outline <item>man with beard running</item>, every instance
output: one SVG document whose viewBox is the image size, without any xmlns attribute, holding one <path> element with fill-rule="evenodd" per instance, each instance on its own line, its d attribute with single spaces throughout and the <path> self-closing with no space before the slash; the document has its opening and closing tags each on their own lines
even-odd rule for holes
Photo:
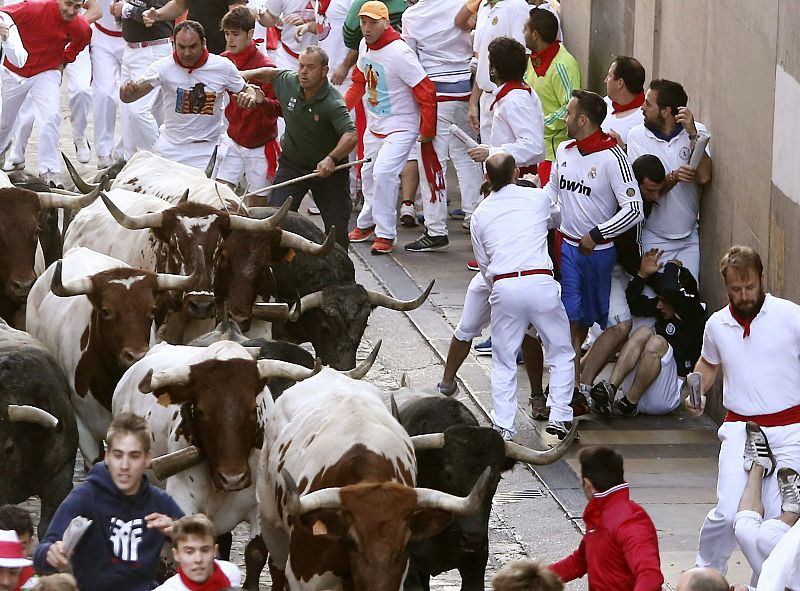
<svg viewBox="0 0 800 591">
<path fill-rule="evenodd" d="M 697 566 L 714 568 L 725 575 L 728 560 L 736 544 L 733 525 L 738 503 L 747 482 L 747 473 L 742 464 L 743 451 L 750 449 L 750 455 L 757 454 L 758 461 L 770 461 L 770 476 L 781 467 L 800 468 L 800 392 L 794 386 L 800 382 L 800 305 L 765 293 L 763 285 L 763 265 L 759 254 L 748 246 L 733 246 L 722 256 L 720 267 L 730 304 L 713 314 L 706 324 L 701 356 L 694 370 L 700 374 L 702 393 L 711 389 L 721 369 L 723 374 L 723 405 L 728 411 L 719 432 L 721 443 L 717 489 L 718 502 L 705 519 L 700 534 Z M 762 500 L 765 520 L 777 517 L 781 511 L 781 500 L 775 476 L 764 480 Z M 685 403 L 690 411 L 700 415 L 706 405 L 703 395 L 698 405 L 693 405 L 689 397 Z M 760 428 L 751 435 L 745 427 L 750 421 Z"/>
</svg>

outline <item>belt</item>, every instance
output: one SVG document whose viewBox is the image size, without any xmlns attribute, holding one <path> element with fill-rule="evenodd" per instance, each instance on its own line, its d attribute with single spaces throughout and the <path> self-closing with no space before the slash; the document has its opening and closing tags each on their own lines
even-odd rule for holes
<svg viewBox="0 0 800 591">
<path fill-rule="evenodd" d="M 494 276 L 493 283 L 502 279 L 512 278 L 535 275 L 546 275 L 553 276 L 553 271 L 549 269 L 531 269 L 529 270 L 519 271 L 508 273 L 499 274 Z"/>
<path fill-rule="evenodd" d="M 100 31 L 109 36 L 118 38 L 122 37 L 122 31 L 117 31 L 108 29 L 102 26 L 99 22 L 95 21 L 95 27 Z"/>
<path fill-rule="evenodd" d="M 300 58 L 299 57 L 299 54 L 290 49 L 284 42 L 280 42 L 284 50 L 291 56 L 296 59 Z"/>
<path fill-rule="evenodd" d="M 157 46 L 165 44 L 170 43 L 170 38 L 163 38 L 150 41 L 134 42 L 126 42 L 127 47 L 132 48 L 144 48 L 152 46 Z"/>
</svg>

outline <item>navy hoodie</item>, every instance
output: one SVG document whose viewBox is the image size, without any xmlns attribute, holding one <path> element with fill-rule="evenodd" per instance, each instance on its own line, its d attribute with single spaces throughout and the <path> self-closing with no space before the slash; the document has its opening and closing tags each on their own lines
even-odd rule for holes
<svg viewBox="0 0 800 591">
<path fill-rule="evenodd" d="M 52 567 L 47 563 L 46 556 L 51 544 L 62 539 L 64 531 L 75 516 L 83 516 L 94 521 L 79 543 L 71 560 L 74 574 L 82 591 L 148 591 L 154 588 L 160 552 L 166 538 L 158 529 L 148 529 L 144 517 L 151 513 L 161 513 L 176 519 L 183 516 L 183 512 L 167 493 L 150 485 L 145 475 L 139 490 L 135 495 L 127 496 L 116 487 L 104 462 L 93 466 L 85 482 L 73 489 L 57 510 L 42 541 L 34 553 L 34 564 L 39 571 L 52 572 Z"/>
</svg>

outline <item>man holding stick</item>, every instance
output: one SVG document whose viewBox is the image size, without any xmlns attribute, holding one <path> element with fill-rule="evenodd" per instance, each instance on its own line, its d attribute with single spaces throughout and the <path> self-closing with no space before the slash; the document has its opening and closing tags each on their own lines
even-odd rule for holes
<svg viewBox="0 0 800 591">
<path fill-rule="evenodd" d="M 300 52 L 298 72 L 267 67 L 243 72 L 244 79 L 271 83 L 282 108 L 286 129 L 281 141 L 281 152 L 274 185 L 312 173 L 317 173 L 317 177 L 273 189 L 268 200 L 269 205 L 280 206 L 289 198 L 293 198 L 293 210 L 297 211 L 303 196 L 310 190 L 323 218 L 326 233 L 332 225 L 336 227 L 336 241 L 344 247 L 348 245 L 347 229 L 351 207 L 349 191 L 349 173 L 347 169 L 333 170 L 337 165 L 344 163 L 357 142 L 356 132 L 341 93 L 328 82 L 328 57 L 326 52 L 318 46 L 311 46 Z M 263 93 L 259 92 L 257 102 L 264 101 Z"/>
</svg>

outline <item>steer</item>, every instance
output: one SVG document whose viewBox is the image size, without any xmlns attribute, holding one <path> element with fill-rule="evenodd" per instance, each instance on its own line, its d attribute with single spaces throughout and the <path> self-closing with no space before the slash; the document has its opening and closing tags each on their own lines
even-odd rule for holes
<svg viewBox="0 0 800 591">
<path fill-rule="evenodd" d="M 570 436 L 548 451 L 535 451 L 511 442 L 504 442 L 499 433 L 488 427 L 481 427 L 473 414 L 459 401 L 442 395 L 425 393 L 409 388 L 402 388 L 395 393 L 401 424 L 415 440 L 418 485 L 456 495 L 466 494 L 486 469 L 491 473 L 487 494 L 477 512 L 470 516 L 456 518 L 435 536 L 422 540 L 414 540 L 409 544 L 410 566 L 404 589 L 408 591 L 428 591 L 430 577 L 457 568 L 461 576 L 461 591 L 483 591 L 486 564 L 488 559 L 488 525 L 492 500 L 502 473 L 512 468 L 517 460 L 537 465 L 553 463 L 563 456 L 577 432 L 577 424 L 573 427 Z"/>
<path fill-rule="evenodd" d="M 50 353 L 35 339 L 26 333 L 11 328 L 0 319 L 0 446 L 3 456 L 0 466 L 0 505 L 8 503 L 21 503 L 35 495 L 41 499 L 41 516 L 38 526 L 39 538 L 43 536 L 56 509 L 71 490 L 78 437 L 74 413 L 69 401 L 69 386 L 64 373 Z"/>
<path fill-rule="evenodd" d="M 65 373 L 70 385 L 70 398 L 76 414 L 79 433 L 79 445 L 85 461 L 90 464 L 102 459 L 101 444 L 111 419 L 111 399 L 116 384 L 126 369 L 144 356 L 153 340 L 153 322 L 158 294 L 165 290 L 185 290 L 191 288 L 203 273 L 202 255 L 197 256 L 200 263 L 191 277 L 159 274 L 128 267 L 124 262 L 85 248 L 75 247 L 67 252 L 62 260 L 49 267 L 37 280 L 30 293 L 27 310 L 27 325 L 30 333 L 41 341 L 54 356 Z"/>
<path fill-rule="evenodd" d="M 466 499 L 435 491 L 415 488 L 416 464 L 412 440 L 392 416 L 380 390 L 369 384 L 354 380 L 328 368 L 291 388 L 278 399 L 270 416 L 260 459 L 257 489 L 261 514 L 262 533 L 267 546 L 274 589 L 310 590 L 349 589 L 356 591 L 397 591 L 402 585 L 408 561 L 406 545 L 409 540 L 433 535 L 451 519 L 452 514 L 468 514 L 477 510 L 489 479 L 488 470 Z"/>
</svg>

